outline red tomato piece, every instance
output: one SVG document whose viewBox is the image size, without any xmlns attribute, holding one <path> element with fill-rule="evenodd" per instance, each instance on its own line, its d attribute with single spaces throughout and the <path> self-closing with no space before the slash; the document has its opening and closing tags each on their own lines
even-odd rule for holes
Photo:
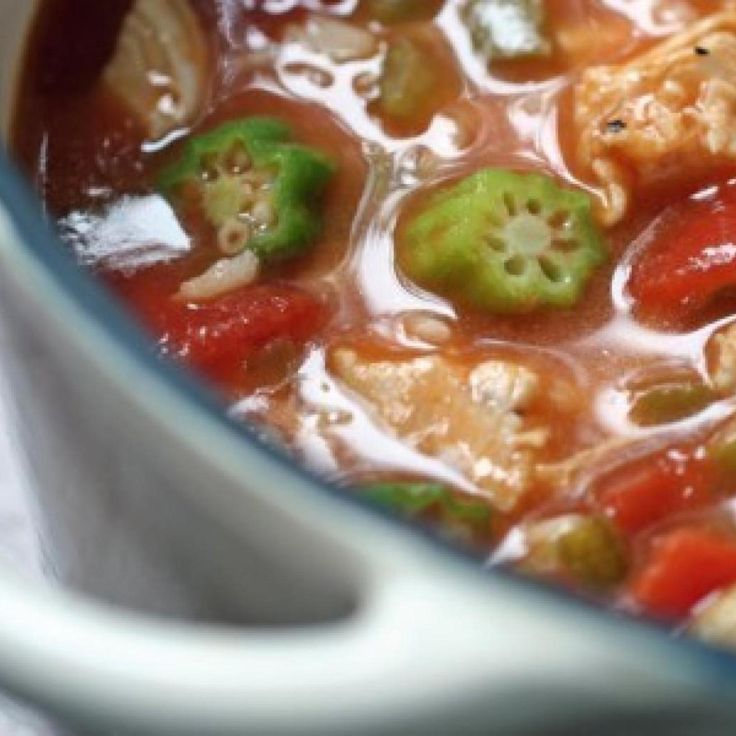
<svg viewBox="0 0 736 736">
<path fill-rule="evenodd" d="M 645 237 L 644 251 L 633 266 L 628 286 L 629 291 L 640 309 L 647 315 L 682 318 L 703 307 L 722 290 L 736 286 L 736 186 L 729 185 L 720 188 L 716 194 L 705 197 L 694 197 L 665 212 Z"/>
<path fill-rule="evenodd" d="M 214 300 L 196 304 L 173 301 L 159 316 L 158 332 L 161 336 L 159 343 L 163 352 L 183 360 L 214 381 L 221 380 L 242 370 L 244 362 L 258 350 L 276 339 L 286 339 L 301 343 L 314 334 L 324 322 L 325 306 L 309 293 L 296 287 L 281 285 L 245 287 Z"/>
<path fill-rule="evenodd" d="M 176 293 L 181 275 L 159 268 L 153 268 L 128 277 L 107 277 L 114 289 L 133 305 L 144 324 L 153 332 L 163 353 L 183 361 L 225 389 L 243 375 L 243 363 L 272 341 L 283 339 L 301 343 L 313 336 L 326 322 L 327 306 L 314 295 L 298 287 L 284 284 L 269 284 L 243 287 L 213 300 L 197 303 L 181 301 L 171 295 Z"/>
<path fill-rule="evenodd" d="M 710 491 L 712 482 L 708 469 L 704 462 L 678 450 L 671 450 L 654 458 L 648 457 L 604 477 L 595 493 L 595 502 L 615 523 L 625 533 L 634 534 L 672 514 L 705 506 L 712 499 Z"/>
<path fill-rule="evenodd" d="M 704 529 L 692 528 L 674 531 L 656 541 L 642 573 L 633 581 L 630 591 L 634 599 L 648 612 L 658 617 L 675 619 L 686 616 L 696 604 L 710 594 L 736 582 L 736 540 Z"/>
</svg>

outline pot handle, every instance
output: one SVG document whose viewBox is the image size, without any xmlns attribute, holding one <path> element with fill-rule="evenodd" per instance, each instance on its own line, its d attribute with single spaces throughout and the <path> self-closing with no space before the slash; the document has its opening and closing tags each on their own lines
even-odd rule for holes
<svg viewBox="0 0 736 736">
<path fill-rule="evenodd" d="M 0 679 L 4 688 L 88 727 L 111 729 L 120 734 L 223 735 L 253 733 L 277 736 L 482 733 L 549 734 L 554 723 L 565 725 L 610 713 L 696 713 L 707 700 L 710 723 L 717 717 L 711 698 L 733 682 L 734 667 L 647 628 L 595 614 L 553 595 L 545 595 L 523 583 L 492 574 L 483 584 L 452 561 L 414 575 L 402 570 L 365 580 L 360 609 L 345 623 L 272 632 L 194 627 L 154 620 L 102 606 L 57 589 L 32 584 L 7 570 L 0 571 Z"/>
</svg>

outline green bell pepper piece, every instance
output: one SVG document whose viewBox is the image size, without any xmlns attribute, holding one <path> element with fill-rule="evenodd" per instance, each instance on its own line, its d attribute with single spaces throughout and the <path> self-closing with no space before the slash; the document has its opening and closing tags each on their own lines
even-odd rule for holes
<svg viewBox="0 0 736 736">
<path fill-rule="evenodd" d="M 487 539 L 490 531 L 491 511 L 488 505 L 484 501 L 468 497 L 462 498 L 441 484 L 413 482 L 392 482 L 368 485 L 362 489 L 362 496 L 379 505 L 408 518 L 421 518 L 438 522 L 441 528 L 452 536 L 467 541 Z"/>
<path fill-rule="evenodd" d="M 290 127 L 277 119 L 254 117 L 226 123 L 209 132 L 189 140 L 180 159 L 160 173 L 157 188 L 176 205 L 183 201 L 188 192 L 194 191 L 201 211 L 207 221 L 218 232 L 218 239 L 230 231 L 240 238 L 230 249 L 235 252 L 248 248 L 265 261 L 281 260 L 301 254 L 314 242 L 321 228 L 319 204 L 322 193 L 335 168 L 332 162 L 319 151 L 290 142 Z"/>
<path fill-rule="evenodd" d="M 476 50 L 489 62 L 496 60 L 507 60 L 531 57 L 549 56 L 553 47 L 544 34 L 545 15 L 542 0 L 475 0 L 467 5 L 465 12 L 465 22 Z"/>
<path fill-rule="evenodd" d="M 437 193 L 407 225 L 400 238 L 400 261 L 407 275 L 419 284 L 453 299 L 492 313 L 527 313 L 542 307 L 569 308 L 579 300 L 592 273 L 606 259 L 606 248 L 593 220 L 591 198 L 584 193 L 561 188 L 549 177 L 537 174 L 521 174 L 499 169 L 484 169 Z"/>
<path fill-rule="evenodd" d="M 647 427 L 665 424 L 681 420 L 700 412 L 715 401 L 717 397 L 713 391 L 704 384 L 695 382 L 686 382 L 659 386 L 652 388 L 638 396 L 629 413 L 630 419 L 640 426 Z"/>
</svg>

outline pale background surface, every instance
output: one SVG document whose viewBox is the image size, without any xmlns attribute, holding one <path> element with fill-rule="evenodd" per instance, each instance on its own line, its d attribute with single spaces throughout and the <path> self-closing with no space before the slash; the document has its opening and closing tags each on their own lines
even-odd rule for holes
<svg viewBox="0 0 736 736">
<path fill-rule="evenodd" d="M 43 565 L 41 552 L 33 521 L 34 510 L 26 489 L 23 467 L 12 431 L 13 411 L 10 407 L 10 390 L 2 373 L 2 362 L 5 344 L 0 326 L 0 564 L 8 564 L 31 575 L 42 575 Z M 61 736 L 61 731 L 43 720 L 11 703 L 0 694 L 0 736 Z"/>
</svg>

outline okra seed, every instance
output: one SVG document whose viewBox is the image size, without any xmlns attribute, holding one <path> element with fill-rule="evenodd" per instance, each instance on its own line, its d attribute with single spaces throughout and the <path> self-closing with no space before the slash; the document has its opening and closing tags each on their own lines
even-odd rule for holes
<svg viewBox="0 0 736 736">
<path fill-rule="evenodd" d="M 559 210 L 552 214 L 548 221 L 551 227 L 556 230 L 570 230 L 572 227 L 572 221 L 569 213 L 562 210 Z"/>
<path fill-rule="evenodd" d="M 229 155 L 227 165 L 230 173 L 234 175 L 239 175 L 244 173 L 250 168 L 251 164 L 250 158 L 246 150 L 239 146 L 231 151 Z"/>
<path fill-rule="evenodd" d="M 252 210 L 252 216 L 255 222 L 262 226 L 268 227 L 268 226 L 272 225 L 275 219 L 275 214 L 271 202 L 265 198 L 260 198 L 255 203 Z"/>
<path fill-rule="evenodd" d="M 545 257 L 539 259 L 540 267 L 545 276 L 553 283 L 559 283 L 564 279 L 559 265 L 554 262 L 550 259 Z"/>
<path fill-rule="evenodd" d="M 514 276 L 522 276 L 526 270 L 527 264 L 526 259 L 518 255 L 511 258 L 505 262 L 504 267 L 508 274 Z"/>
<path fill-rule="evenodd" d="M 530 199 L 527 203 L 527 208 L 528 212 L 534 215 L 540 215 L 542 208 L 541 201 L 534 199 Z"/>
<path fill-rule="evenodd" d="M 488 245 L 494 250 L 500 253 L 506 252 L 506 244 L 502 238 L 495 236 L 490 236 L 488 239 Z"/>
<path fill-rule="evenodd" d="M 220 170 L 216 158 L 210 154 L 202 158 L 201 174 L 203 181 L 212 181 L 216 179 L 220 176 Z"/>
<path fill-rule="evenodd" d="M 517 207 L 512 195 L 508 193 L 504 193 L 503 198 L 504 204 L 506 208 L 509 215 L 512 216 L 516 215 L 517 211 Z"/>
<path fill-rule="evenodd" d="M 554 250 L 563 253 L 570 253 L 578 250 L 578 243 L 570 238 L 570 237 L 563 234 L 561 238 L 559 233 L 555 233 L 552 245 Z"/>
<path fill-rule="evenodd" d="M 221 251 L 227 255 L 233 255 L 241 252 L 248 242 L 252 234 L 252 228 L 248 223 L 238 219 L 226 222 L 218 233 L 218 245 Z"/>
</svg>

